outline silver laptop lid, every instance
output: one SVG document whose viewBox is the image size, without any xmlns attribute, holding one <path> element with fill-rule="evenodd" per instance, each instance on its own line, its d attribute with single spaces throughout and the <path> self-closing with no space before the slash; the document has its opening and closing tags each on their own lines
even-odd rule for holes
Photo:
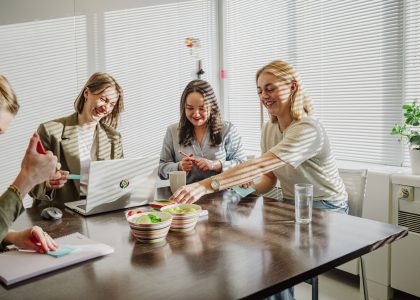
<svg viewBox="0 0 420 300">
<path fill-rule="evenodd" d="M 157 172 L 159 161 L 159 156 L 147 157 L 125 159 L 98 161 L 91 161 L 89 177 L 88 190 L 86 201 L 86 215 L 137 206 L 144 205 L 154 200 L 156 190 Z"/>
</svg>

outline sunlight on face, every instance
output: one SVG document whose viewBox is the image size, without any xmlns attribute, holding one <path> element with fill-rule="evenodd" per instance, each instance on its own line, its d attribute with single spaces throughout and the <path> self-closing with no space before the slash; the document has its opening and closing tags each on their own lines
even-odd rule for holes
<svg viewBox="0 0 420 300">
<path fill-rule="evenodd" d="M 266 72 L 262 72 L 258 78 L 257 83 L 257 91 L 260 98 L 261 103 L 267 108 L 269 114 L 273 115 L 280 116 L 286 113 L 290 113 L 291 102 L 289 97 L 291 92 L 291 83 L 281 81 L 274 75 L 270 73 Z"/>
<path fill-rule="evenodd" d="M 194 127 L 206 126 L 208 118 L 207 109 L 205 106 L 204 102 L 204 98 L 201 94 L 197 92 L 193 92 L 188 95 L 186 99 L 185 111 L 187 119 L 192 123 Z"/>
<path fill-rule="evenodd" d="M 1 108 L 0 109 L 0 134 L 4 134 L 10 125 L 11 121 L 13 120 L 15 116 L 11 113 L 5 109 Z"/>
<path fill-rule="evenodd" d="M 96 94 L 90 92 L 86 89 L 84 93 L 86 100 L 85 105 L 83 109 L 83 113 L 90 119 L 98 122 L 99 120 L 108 115 L 112 112 L 118 101 L 119 95 L 115 87 L 110 87 Z"/>
</svg>

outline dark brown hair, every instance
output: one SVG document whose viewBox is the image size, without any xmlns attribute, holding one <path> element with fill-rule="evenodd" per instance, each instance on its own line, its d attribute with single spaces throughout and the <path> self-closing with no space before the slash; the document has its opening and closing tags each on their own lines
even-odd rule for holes
<svg viewBox="0 0 420 300">
<path fill-rule="evenodd" d="M 185 112 L 186 100 L 189 94 L 196 92 L 200 93 L 204 99 L 204 103 L 208 116 L 207 125 L 210 129 L 210 136 L 211 146 L 215 146 L 221 144 L 222 140 L 222 132 L 223 124 L 221 119 L 221 115 L 216 96 L 212 87 L 209 83 L 203 80 L 194 80 L 189 82 L 185 88 L 181 97 L 180 106 L 180 116 L 181 114 L 179 125 L 179 144 L 186 146 L 191 145 L 194 137 L 194 127 L 187 118 Z"/>
</svg>

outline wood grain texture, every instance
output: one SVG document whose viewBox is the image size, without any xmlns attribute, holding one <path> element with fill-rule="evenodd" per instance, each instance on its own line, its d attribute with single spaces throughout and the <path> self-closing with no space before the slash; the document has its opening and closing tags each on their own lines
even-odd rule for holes
<svg viewBox="0 0 420 300">
<path fill-rule="evenodd" d="M 107 244 L 115 248 L 114 254 L 44 275 L 10 288 L 0 287 L 0 299 L 102 299 L 217 299 L 262 298 L 303 281 L 392 242 L 407 235 L 407 229 L 397 226 L 360 218 L 314 209 L 312 223 L 306 226 L 294 223 L 294 206 L 290 203 L 262 197 L 252 196 L 242 199 L 232 191 L 225 191 L 204 197 L 197 203 L 209 211 L 209 215 L 198 222 L 195 233 L 188 235 L 181 235 L 170 232 L 166 243 L 159 245 L 140 244 L 132 237 L 123 210 L 85 218 L 64 208 L 64 218 L 55 222 L 42 220 L 40 216 L 41 206 L 31 208 L 18 219 L 15 228 L 20 229 L 35 224 L 40 225 L 55 238 L 77 231 L 93 239 Z M 170 194 L 166 187 L 159 190 L 162 198 L 168 198 Z"/>
</svg>

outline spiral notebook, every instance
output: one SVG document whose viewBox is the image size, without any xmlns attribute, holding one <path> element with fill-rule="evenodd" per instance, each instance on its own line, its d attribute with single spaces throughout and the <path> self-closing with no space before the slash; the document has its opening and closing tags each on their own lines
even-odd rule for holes
<svg viewBox="0 0 420 300">
<path fill-rule="evenodd" d="M 0 254 L 0 281 L 8 286 L 36 276 L 59 269 L 88 260 L 93 258 L 110 254 L 114 252 L 113 248 L 105 244 L 96 242 L 77 232 L 72 234 L 58 238 L 56 242 L 63 246 L 75 249 L 76 250 L 64 256 L 56 257 L 45 254 L 26 252 L 22 252 L 17 250 L 13 250 L 6 252 Z"/>
</svg>

